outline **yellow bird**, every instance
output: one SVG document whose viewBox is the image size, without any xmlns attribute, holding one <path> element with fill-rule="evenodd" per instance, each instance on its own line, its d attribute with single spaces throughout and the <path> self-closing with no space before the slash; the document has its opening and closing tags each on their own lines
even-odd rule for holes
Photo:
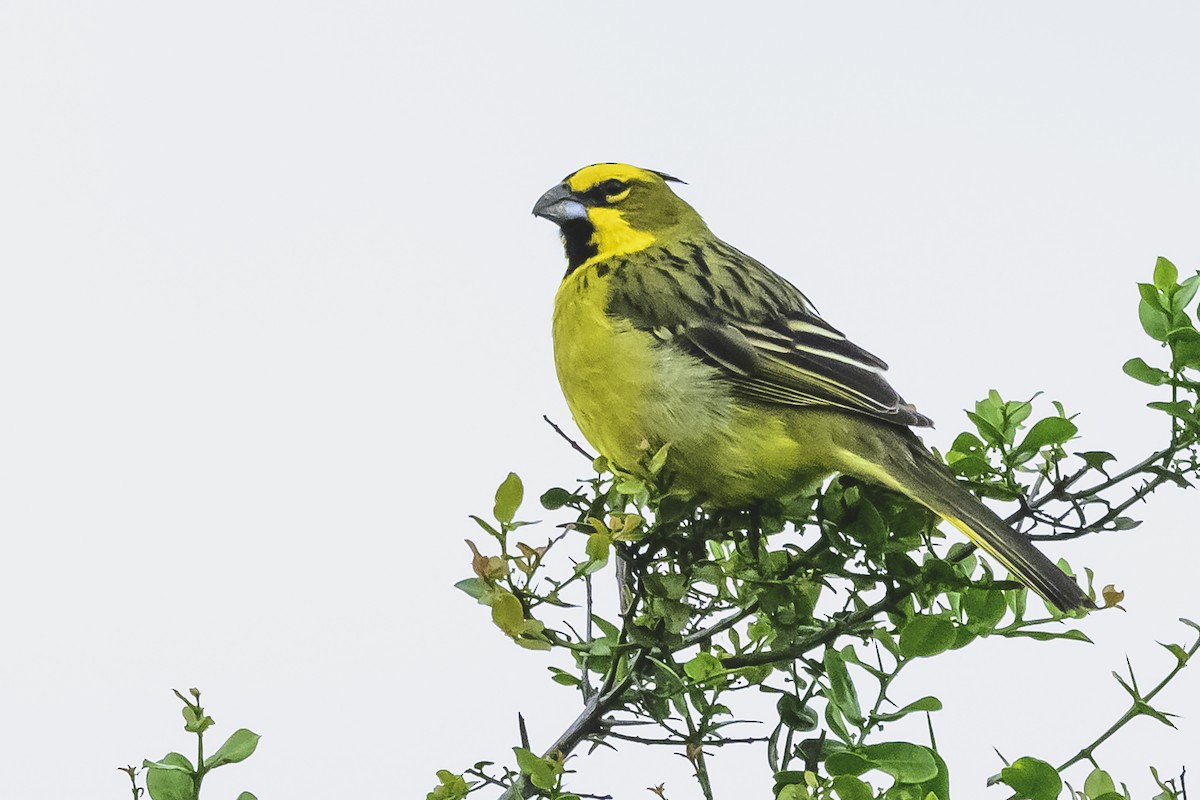
<svg viewBox="0 0 1200 800">
<path fill-rule="evenodd" d="M 555 223 L 560 229 L 569 265 L 556 297 L 552 322 L 557 375 L 571 411 L 583 435 L 613 464 L 643 477 L 648 459 L 667 445 L 665 471 L 676 488 L 718 508 L 742 508 L 767 499 L 785 499 L 831 473 L 843 473 L 902 492 L 943 517 L 1063 612 L 1095 607 L 1073 580 L 958 483 L 909 428 L 932 423 L 903 400 L 884 378 L 885 364 L 823 320 L 803 293 L 764 265 L 716 237 L 693 208 L 670 189 L 671 176 L 624 164 L 593 164 L 574 173 L 539 198 L 532 212 Z"/>
</svg>

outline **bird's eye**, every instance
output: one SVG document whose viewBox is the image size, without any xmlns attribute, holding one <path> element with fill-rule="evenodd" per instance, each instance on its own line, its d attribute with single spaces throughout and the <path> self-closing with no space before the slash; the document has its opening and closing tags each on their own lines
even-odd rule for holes
<svg viewBox="0 0 1200 800">
<path fill-rule="evenodd" d="M 611 205 L 623 200 L 630 190 L 630 185 L 618 179 L 609 179 L 595 185 L 584 194 L 593 205 Z"/>
</svg>

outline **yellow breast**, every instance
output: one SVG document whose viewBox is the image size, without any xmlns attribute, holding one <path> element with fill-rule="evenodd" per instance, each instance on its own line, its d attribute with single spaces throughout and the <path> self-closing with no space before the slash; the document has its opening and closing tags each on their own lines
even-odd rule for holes
<svg viewBox="0 0 1200 800">
<path fill-rule="evenodd" d="M 738 401 L 716 368 L 606 312 L 609 276 L 599 276 L 594 267 L 583 266 L 565 279 L 557 294 L 553 322 L 555 358 L 559 380 L 576 423 L 589 442 L 612 463 L 635 474 L 663 445 L 671 445 L 666 470 L 675 487 L 690 493 L 702 493 L 720 505 L 737 505 L 779 495 L 798 485 L 802 448 L 786 431 L 787 422 L 765 407 Z"/>
</svg>

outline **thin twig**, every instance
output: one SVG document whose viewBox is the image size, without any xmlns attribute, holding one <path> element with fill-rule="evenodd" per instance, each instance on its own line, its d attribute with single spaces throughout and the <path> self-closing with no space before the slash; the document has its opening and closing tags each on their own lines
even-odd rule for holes
<svg viewBox="0 0 1200 800">
<path fill-rule="evenodd" d="M 597 457 L 592 455 L 585 450 L 574 440 L 570 437 L 555 423 L 547 415 L 543 415 L 543 420 L 562 438 L 577 452 L 593 463 Z"/>
</svg>

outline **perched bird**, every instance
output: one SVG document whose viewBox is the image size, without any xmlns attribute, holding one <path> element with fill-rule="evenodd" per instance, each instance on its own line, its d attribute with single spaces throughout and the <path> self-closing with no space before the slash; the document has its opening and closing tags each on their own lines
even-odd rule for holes
<svg viewBox="0 0 1200 800">
<path fill-rule="evenodd" d="M 1078 585 L 1030 543 L 960 485 L 909 428 L 932 423 L 898 395 L 882 375 L 887 366 L 822 319 L 805 295 L 779 275 L 714 235 L 696 211 L 670 188 L 672 176 L 623 164 L 597 164 L 580 169 L 542 195 L 532 211 L 559 226 L 569 266 L 556 295 L 553 318 L 554 353 L 559 382 L 583 436 L 614 465 L 645 476 L 647 461 L 666 445 L 665 474 L 673 487 L 698 497 L 711 508 L 743 508 L 768 499 L 784 499 L 832 473 L 844 473 L 906 494 L 948 521 L 1063 612 L 1095 607 Z"/>
</svg>

